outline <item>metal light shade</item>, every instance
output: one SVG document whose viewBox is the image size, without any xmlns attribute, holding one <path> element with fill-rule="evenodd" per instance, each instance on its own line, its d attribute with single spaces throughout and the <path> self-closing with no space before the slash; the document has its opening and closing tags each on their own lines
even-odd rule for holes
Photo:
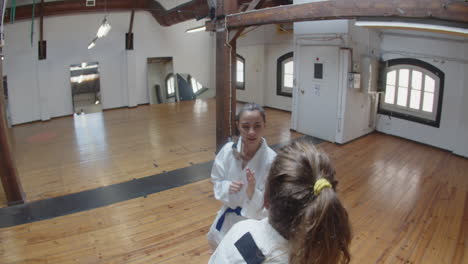
<svg viewBox="0 0 468 264">
<path fill-rule="evenodd" d="M 104 18 L 104 19 L 101 25 L 98 30 L 97 35 L 98 39 L 99 38 L 103 37 L 107 35 L 111 28 L 110 24 L 108 23 L 107 18 Z"/>
</svg>

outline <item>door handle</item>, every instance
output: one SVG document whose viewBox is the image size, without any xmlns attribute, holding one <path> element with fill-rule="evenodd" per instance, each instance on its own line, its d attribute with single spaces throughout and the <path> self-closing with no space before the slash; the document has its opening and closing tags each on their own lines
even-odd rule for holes
<svg viewBox="0 0 468 264">
<path fill-rule="evenodd" d="M 300 89 L 301 94 L 304 94 L 305 92 L 305 90 L 304 89 Z"/>
</svg>

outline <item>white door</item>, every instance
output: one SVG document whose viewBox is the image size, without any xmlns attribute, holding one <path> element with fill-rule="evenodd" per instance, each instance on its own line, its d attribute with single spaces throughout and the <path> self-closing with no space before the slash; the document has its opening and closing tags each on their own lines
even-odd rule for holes
<svg viewBox="0 0 468 264">
<path fill-rule="evenodd" d="M 337 121 L 338 86 L 339 72 L 339 47 L 302 45 L 298 47 L 297 59 L 298 64 L 296 68 L 298 72 L 297 80 L 296 81 L 298 90 L 297 95 L 297 130 L 302 133 L 316 137 L 327 141 L 334 142 L 336 133 Z"/>
</svg>

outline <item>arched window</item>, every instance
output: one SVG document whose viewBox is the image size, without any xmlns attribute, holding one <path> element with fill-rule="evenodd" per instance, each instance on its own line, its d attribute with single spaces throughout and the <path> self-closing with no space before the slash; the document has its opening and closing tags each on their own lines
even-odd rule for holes
<svg viewBox="0 0 468 264">
<path fill-rule="evenodd" d="M 203 85 L 194 78 L 193 77 L 189 75 L 188 78 L 189 81 L 191 85 L 193 93 L 196 94 L 202 90 L 203 86 Z"/>
<path fill-rule="evenodd" d="M 294 67 L 293 52 L 290 52 L 278 58 L 277 63 L 277 95 L 283 96 L 292 97 L 292 93 L 294 76 Z"/>
<path fill-rule="evenodd" d="M 381 99 L 379 110 L 380 113 L 432 126 L 439 127 L 442 105 L 444 81 L 444 73 L 434 66 L 428 63 L 415 59 L 403 58 L 405 59 L 395 59 L 387 61 L 387 66 L 385 70 L 385 91 Z"/>
<path fill-rule="evenodd" d="M 236 57 L 237 58 L 236 71 L 236 88 L 240 90 L 245 90 L 245 59 L 241 56 L 238 53 Z"/>
<path fill-rule="evenodd" d="M 175 80 L 174 75 L 175 74 L 171 73 L 167 75 L 165 80 L 166 84 L 166 97 L 168 98 L 175 97 Z"/>
</svg>

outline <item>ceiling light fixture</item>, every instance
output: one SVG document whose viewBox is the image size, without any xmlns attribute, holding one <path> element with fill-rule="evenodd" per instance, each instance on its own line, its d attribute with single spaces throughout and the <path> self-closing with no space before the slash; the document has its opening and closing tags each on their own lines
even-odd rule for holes
<svg viewBox="0 0 468 264">
<path fill-rule="evenodd" d="M 109 32 L 111 28 L 111 27 L 107 19 L 108 14 L 107 9 L 107 0 L 105 2 L 105 6 L 104 11 L 105 15 L 103 20 L 97 32 L 96 37 L 92 40 L 88 46 L 88 50 L 93 49 L 91 48 L 95 47 L 97 39 L 106 36 Z"/>
<path fill-rule="evenodd" d="M 95 48 L 97 37 L 96 37 L 89 43 L 88 48 L 88 50 L 92 49 L 94 46 Z"/>
<path fill-rule="evenodd" d="M 449 26 L 432 24 L 420 23 L 409 22 L 389 21 L 356 21 L 355 26 L 367 27 L 384 28 L 393 28 L 414 29 L 430 31 L 446 32 L 459 34 L 468 35 L 468 28 L 455 27 Z"/>
<path fill-rule="evenodd" d="M 184 32 L 188 33 L 192 33 L 200 31 L 205 31 L 206 29 L 205 25 L 201 26 L 200 26 L 188 29 Z"/>
<path fill-rule="evenodd" d="M 111 27 L 107 20 L 107 16 L 106 16 L 103 21 L 99 28 L 96 36 L 99 38 L 101 38 L 107 35 L 111 28 Z"/>
</svg>

